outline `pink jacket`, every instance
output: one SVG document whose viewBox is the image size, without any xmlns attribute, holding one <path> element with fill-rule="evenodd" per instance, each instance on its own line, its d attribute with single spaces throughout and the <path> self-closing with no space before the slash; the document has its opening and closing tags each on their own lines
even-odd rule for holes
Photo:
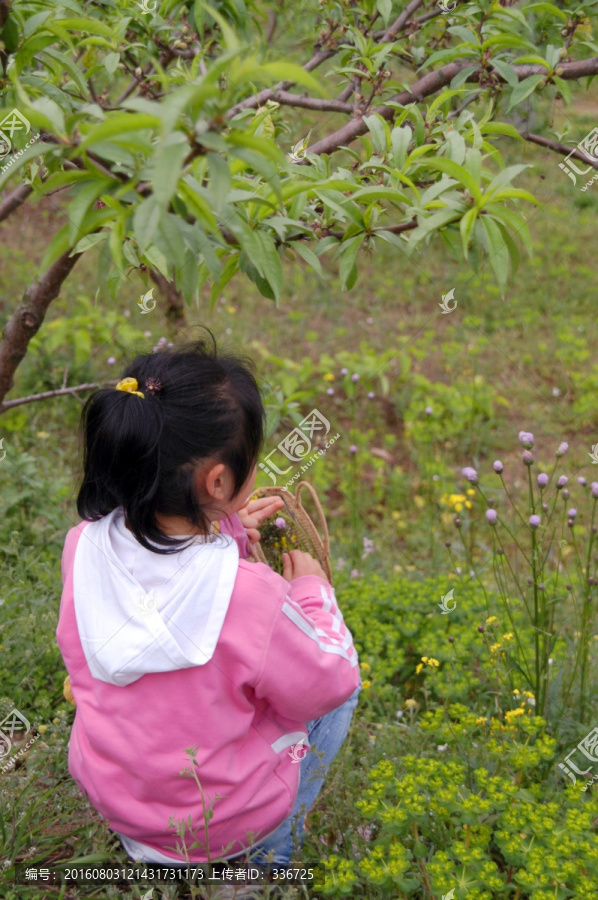
<svg viewBox="0 0 598 900">
<path fill-rule="evenodd" d="M 191 819 L 194 831 L 184 837 L 187 847 L 195 840 L 203 843 L 188 853 L 191 862 L 206 862 L 203 804 L 195 781 L 179 774 L 192 765 L 185 748 L 197 747 L 197 773 L 213 815 L 209 824 L 210 857 L 233 856 L 271 833 L 292 811 L 300 779 L 295 746 L 309 747 L 306 722 L 318 718 L 344 703 L 359 684 L 358 656 L 330 585 L 318 576 L 303 576 L 290 583 L 265 565 L 246 561 L 250 548 L 238 515 L 220 524 L 224 546 L 219 554 L 208 545 L 193 547 L 183 568 L 183 554 L 165 557 L 145 551 L 123 527 L 118 510 L 95 523 L 82 523 L 68 532 L 62 558 L 63 589 L 57 635 L 77 705 L 69 746 L 69 771 L 112 830 L 172 860 L 185 860 L 171 822 Z M 150 567 L 179 566 L 175 577 L 158 578 L 148 572 Z"/>
</svg>

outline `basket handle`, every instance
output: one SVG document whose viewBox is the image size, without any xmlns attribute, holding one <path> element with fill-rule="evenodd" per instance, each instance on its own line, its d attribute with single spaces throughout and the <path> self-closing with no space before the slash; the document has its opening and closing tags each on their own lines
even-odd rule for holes
<svg viewBox="0 0 598 900">
<path fill-rule="evenodd" d="M 316 492 L 312 485 L 309 482 L 303 481 L 298 483 L 295 492 L 295 498 L 298 503 L 306 514 L 309 515 L 305 510 L 301 502 L 300 495 L 302 490 L 306 489 L 310 495 L 313 501 L 318 515 L 321 532 L 321 537 L 326 557 L 328 560 L 330 557 L 330 547 L 329 534 L 326 519 L 320 501 Z"/>
</svg>

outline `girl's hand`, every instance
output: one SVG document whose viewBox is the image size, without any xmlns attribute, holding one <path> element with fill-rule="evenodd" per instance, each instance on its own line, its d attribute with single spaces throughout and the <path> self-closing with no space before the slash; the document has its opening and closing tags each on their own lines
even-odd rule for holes
<svg viewBox="0 0 598 900">
<path fill-rule="evenodd" d="M 280 497 L 264 497 L 262 498 L 250 501 L 244 507 L 237 511 L 238 515 L 251 543 L 256 543 L 260 541 L 261 537 L 258 527 L 261 522 L 278 512 L 284 505 L 284 500 Z"/>
<path fill-rule="evenodd" d="M 283 553 L 282 557 L 283 561 L 283 577 L 289 582 L 296 578 L 306 575 L 316 575 L 328 581 L 327 575 L 324 572 L 319 562 L 308 553 L 304 551 L 295 550 L 291 550 L 290 553 Z"/>
</svg>

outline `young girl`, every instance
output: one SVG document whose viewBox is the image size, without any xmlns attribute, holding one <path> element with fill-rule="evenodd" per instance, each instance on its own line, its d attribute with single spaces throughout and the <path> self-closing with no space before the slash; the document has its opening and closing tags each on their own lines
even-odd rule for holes
<svg viewBox="0 0 598 900">
<path fill-rule="evenodd" d="M 261 563 L 249 562 L 249 541 L 259 540 L 258 524 L 283 506 L 281 498 L 250 501 L 263 439 L 264 408 L 249 362 L 199 345 L 137 357 L 115 388 L 96 390 L 83 409 L 84 472 L 76 506 L 83 521 L 67 533 L 62 565 L 64 587 L 56 637 L 69 674 L 77 710 L 69 744 L 69 769 L 74 779 L 133 859 L 151 863 L 185 863 L 171 822 L 193 823 L 185 838 L 191 862 L 240 857 L 250 847 L 252 862 L 288 865 L 301 840 L 305 815 L 315 800 L 328 767 L 345 738 L 361 685 L 357 654 L 332 590 L 318 562 L 300 550 L 283 556 L 283 577 Z M 196 769 L 206 806 L 212 810 L 206 842 L 202 796 L 194 780 L 180 774 L 192 765 L 186 748 L 196 748 Z"/>
</svg>

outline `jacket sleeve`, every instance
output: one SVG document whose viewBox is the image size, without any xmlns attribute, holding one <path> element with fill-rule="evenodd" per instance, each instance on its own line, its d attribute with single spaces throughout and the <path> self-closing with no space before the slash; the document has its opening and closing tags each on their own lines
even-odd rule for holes
<svg viewBox="0 0 598 900">
<path fill-rule="evenodd" d="M 351 634 L 337 605 L 334 589 L 323 579 L 314 575 L 307 575 L 286 583 L 286 595 L 275 619 L 260 675 L 255 688 L 257 698 L 265 698 L 282 716 L 304 722 L 316 719 L 336 708 L 346 701 L 360 684 L 358 658 Z"/>
<path fill-rule="evenodd" d="M 236 513 L 228 518 L 223 519 L 219 521 L 220 532 L 233 537 L 237 543 L 241 560 L 251 558 L 251 553 L 249 540 L 246 531 L 241 522 L 239 517 Z"/>
</svg>

